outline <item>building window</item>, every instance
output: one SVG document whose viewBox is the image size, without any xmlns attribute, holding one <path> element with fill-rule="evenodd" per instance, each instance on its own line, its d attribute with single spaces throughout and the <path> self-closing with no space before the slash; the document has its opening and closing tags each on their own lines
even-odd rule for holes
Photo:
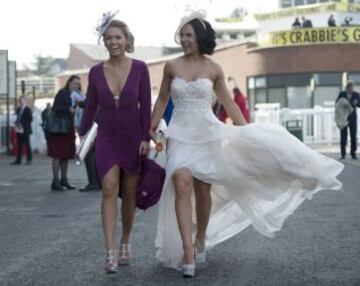
<svg viewBox="0 0 360 286">
<path fill-rule="evenodd" d="M 296 109 L 307 108 L 311 108 L 312 106 L 311 97 L 311 93 L 309 87 L 305 86 L 306 87 L 298 87 L 290 86 L 288 87 L 287 88 L 287 93 L 288 107 L 291 108 Z"/>
<path fill-rule="evenodd" d="M 280 103 L 280 108 L 283 108 L 287 106 L 286 97 L 286 88 L 269 88 L 268 91 L 268 102 L 271 103 Z"/>
<path fill-rule="evenodd" d="M 254 89 L 255 87 L 255 81 L 254 77 L 249 77 L 248 80 L 248 89 Z"/>
<path fill-rule="evenodd" d="M 255 91 L 255 97 L 254 104 L 261 103 L 267 103 L 266 93 L 266 89 L 259 89 Z"/>
<path fill-rule="evenodd" d="M 266 87 L 266 78 L 264 77 L 259 77 L 255 78 L 255 87 L 257 88 L 261 88 Z"/>
<path fill-rule="evenodd" d="M 319 106 L 328 106 L 332 104 L 330 103 L 334 103 L 340 91 L 340 87 L 330 86 L 325 87 L 323 86 L 319 86 L 321 87 L 316 87 L 314 91 L 314 106 L 318 105 Z"/>
<path fill-rule="evenodd" d="M 320 4 L 321 3 L 329 2 L 329 0 L 319 0 Z"/>
<path fill-rule="evenodd" d="M 305 0 L 295 0 L 294 2 L 294 6 L 298 6 L 305 5 Z"/>
<path fill-rule="evenodd" d="M 319 74 L 314 74 L 314 77 L 316 85 L 325 86 L 341 86 L 342 82 L 342 74 L 340 73 L 317 73 Z"/>
<path fill-rule="evenodd" d="M 250 110 L 253 110 L 254 108 L 255 100 L 254 95 L 254 93 L 255 95 L 254 90 L 248 90 L 247 96 L 249 103 L 250 107 L 249 105 Z"/>
<path fill-rule="evenodd" d="M 294 6 L 292 4 L 292 0 L 282 0 L 281 3 L 281 8 L 286 8 Z"/>
<path fill-rule="evenodd" d="M 354 82 L 355 86 L 355 90 L 358 91 L 359 91 L 360 85 L 360 73 L 349 73 L 348 76 L 348 80 L 350 80 Z"/>
<path fill-rule="evenodd" d="M 288 75 L 278 75 L 268 76 L 267 83 L 268 86 L 270 87 L 299 86 L 307 86 L 309 85 L 312 74 L 292 74 Z"/>
<path fill-rule="evenodd" d="M 317 2 L 317 0 L 307 0 L 307 4 L 316 4 Z"/>
</svg>

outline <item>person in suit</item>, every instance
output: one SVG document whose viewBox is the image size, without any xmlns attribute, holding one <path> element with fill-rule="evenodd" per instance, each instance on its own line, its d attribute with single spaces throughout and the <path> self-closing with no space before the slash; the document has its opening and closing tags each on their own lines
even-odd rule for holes
<svg viewBox="0 0 360 286">
<path fill-rule="evenodd" d="M 16 120 L 15 124 L 17 140 L 18 144 L 17 152 L 17 156 L 16 160 L 11 165 L 20 165 L 22 160 L 22 156 L 23 146 L 25 143 L 27 158 L 26 164 L 28 165 L 32 164 L 32 151 L 30 143 L 30 135 L 32 134 L 32 130 L 31 123 L 33 119 L 32 115 L 32 111 L 30 107 L 28 107 L 26 98 L 22 95 L 19 100 L 21 105 L 16 109 Z"/>
<path fill-rule="evenodd" d="M 351 81 L 349 81 L 346 86 L 346 90 L 339 93 L 339 95 L 336 101 L 337 102 L 340 98 L 344 98 L 348 100 L 355 110 L 348 116 L 348 120 L 349 124 L 341 130 L 341 138 L 340 142 L 341 150 L 341 159 L 345 159 L 346 155 L 347 136 L 348 132 L 348 127 L 350 131 L 351 144 L 351 148 L 350 152 L 352 159 L 357 159 L 356 153 L 357 145 L 357 118 L 356 107 L 360 107 L 360 94 L 354 91 L 354 83 Z"/>
</svg>

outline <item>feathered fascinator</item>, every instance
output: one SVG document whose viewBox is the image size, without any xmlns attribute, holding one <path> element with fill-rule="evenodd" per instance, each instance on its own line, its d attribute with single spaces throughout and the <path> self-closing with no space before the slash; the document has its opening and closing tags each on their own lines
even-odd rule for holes
<svg viewBox="0 0 360 286">
<path fill-rule="evenodd" d="M 117 11 L 112 13 L 111 11 L 105 12 L 107 13 L 103 13 L 103 16 L 101 20 L 100 19 L 100 24 L 97 26 L 96 31 L 96 32 L 98 36 L 98 44 L 100 44 L 101 39 L 103 35 L 106 31 L 109 25 L 119 11 L 119 10 Z"/>
<path fill-rule="evenodd" d="M 188 23 L 195 19 L 198 19 L 203 25 L 205 30 L 206 28 L 206 26 L 204 22 L 202 21 L 206 19 L 206 11 L 201 9 L 202 10 L 193 11 L 195 10 L 188 10 L 184 13 L 187 14 L 183 17 L 181 19 L 177 29 L 175 33 L 175 42 L 178 44 L 180 44 L 180 32 L 183 27 Z"/>
</svg>

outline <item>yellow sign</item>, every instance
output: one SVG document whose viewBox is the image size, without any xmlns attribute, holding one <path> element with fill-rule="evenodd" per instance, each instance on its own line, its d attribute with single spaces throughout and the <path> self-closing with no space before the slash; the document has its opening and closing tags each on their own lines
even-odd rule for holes
<svg viewBox="0 0 360 286">
<path fill-rule="evenodd" d="M 282 9 L 275 12 L 255 15 L 255 18 L 259 21 L 270 20 L 285 17 L 296 16 L 300 16 L 310 14 L 322 13 L 331 12 L 343 12 L 360 13 L 360 4 L 350 4 L 341 2 L 343 3 L 333 3 L 323 4 L 309 5 L 300 7 L 296 7 Z"/>
<path fill-rule="evenodd" d="M 265 36 L 259 43 L 261 47 L 293 46 L 304 45 L 324 44 L 341 43 L 360 43 L 360 27 L 340 27 L 338 28 L 326 28 L 296 29 L 288 31 L 283 31 L 270 33 Z"/>
</svg>

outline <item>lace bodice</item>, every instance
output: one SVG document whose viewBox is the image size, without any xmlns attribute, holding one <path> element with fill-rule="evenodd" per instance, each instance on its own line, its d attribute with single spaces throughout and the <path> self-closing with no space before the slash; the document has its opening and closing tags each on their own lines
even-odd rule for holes
<svg viewBox="0 0 360 286">
<path fill-rule="evenodd" d="M 217 127 L 222 124 L 215 116 L 212 111 L 213 87 L 213 82 L 207 78 L 202 78 L 192 81 L 187 81 L 176 76 L 171 83 L 171 95 L 174 106 L 173 112 L 168 131 L 170 137 L 181 141 L 197 143 L 210 141 L 218 139 L 220 135 L 217 132 Z"/>
</svg>

